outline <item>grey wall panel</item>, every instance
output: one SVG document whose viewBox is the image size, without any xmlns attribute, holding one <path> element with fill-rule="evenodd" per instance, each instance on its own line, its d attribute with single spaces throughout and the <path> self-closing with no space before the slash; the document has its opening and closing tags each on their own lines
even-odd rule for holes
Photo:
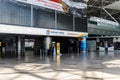
<svg viewBox="0 0 120 80">
<path fill-rule="evenodd" d="M 15 3 L 7 1 L 2 0 L 1 2 L 0 0 L 0 23 L 10 24 L 14 25 L 29 26 L 30 28 L 31 20 L 31 10 L 30 5 L 25 4 L 28 6 L 22 5 L 21 4 L 23 3 Z M 39 8 L 35 8 L 35 5 L 34 8 L 34 14 L 33 23 L 34 27 L 45 28 L 55 29 L 55 11 L 53 10 L 45 11 L 48 9 L 44 9 L 44 10 Z M 68 15 L 68 14 L 57 13 L 57 29 L 60 30 L 64 30 L 73 31 L 73 15 L 71 14 Z M 83 32 L 87 32 L 87 19 L 83 19 L 79 17 L 75 19 L 75 31 Z"/>
<path fill-rule="evenodd" d="M 75 21 L 75 31 L 87 32 L 87 18 L 77 18 L 76 16 Z"/>
<path fill-rule="evenodd" d="M 0 23 L 10 24 L 19 25 L 30 26 L 30 8 L 23 6 L 15 4 L 10 2 L 6 2 L 0 1 L 0 14 L 1 18 L 0 19 Z"/>
<path fill-rule="evenodd" d="M 120 34 L 120 32 L 119 31 L 109 30 L 104 29 L 100 28 L 102 29 L 98 28 L 88 27 L 88 33 L 91 35 L 102 35 L 115 36 L 119 36 Z"/>
</svg>

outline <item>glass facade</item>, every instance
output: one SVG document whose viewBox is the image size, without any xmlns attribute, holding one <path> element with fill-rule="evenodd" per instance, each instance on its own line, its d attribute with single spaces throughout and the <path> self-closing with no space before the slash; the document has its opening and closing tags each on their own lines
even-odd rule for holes
<svg viewBox="0 0 120 80">
<path fill-rule="evenodd" d="M 56 14 L 58 15 L 55 15 L 55 11 L 53 10 L 46 9 L 44 8 L 39 8 L 41 7 L 36 8 L 36 6 L 33 6 L 33 27 L 42 28 L 53 29 L 64 30 L 72 31 L 74 30 L 80 32 L 87 32 L 87 17 L 73 17 L 73 14 L 68 14 L 60 12 L 57 12 Z M 7 0 L 1 0 L 0 3 L 0 23 L 3 24 L 17 25 L 30 27 L 31 25 L 31 9 L 30 5 L 25 4 L 21 3 L 12 2 Z"/>
<path fill-rule="evenodd" d="M 47 11 L 40 9 L 34 9 L 34 27 L 45 28 L 49 28 L 54 29 L 55 27 L 55 13 L 53 12 Z"/>
<path fill-rule="evenodd" d="M 68 30 L 72 31 L 73 29 L 73 15 L 67 15 L 59 13 L 57 15 L 57 29 L 64 30 Z"/>
</svg>

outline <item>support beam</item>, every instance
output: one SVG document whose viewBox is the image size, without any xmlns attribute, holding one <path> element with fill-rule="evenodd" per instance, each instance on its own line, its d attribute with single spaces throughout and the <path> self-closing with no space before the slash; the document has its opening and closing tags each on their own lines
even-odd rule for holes
<svg viewBox="0 0 120 80">
<path fill-rule="evenodd" d="M 102 8 L 113 20 L 118 23 L 118 22 L 108 11 L 104 8 Z"/>
</svg>

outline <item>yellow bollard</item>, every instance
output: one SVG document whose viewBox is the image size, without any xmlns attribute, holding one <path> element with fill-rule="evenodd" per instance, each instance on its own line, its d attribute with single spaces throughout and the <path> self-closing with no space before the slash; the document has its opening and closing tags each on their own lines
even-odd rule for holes
<svg viewBox="0 0 120 80">
<path fill-rule="evenodd" d="M 56 53 L 57 51 L 56 60 L 56 64 L 57 68 L 60 68 L 60 60 L 61 62 L 60 57 L 60 42 L 57 42 L 56 45 Z"/>
<path fill-rule="evenodd" d="M 57 42 L 56 46 L 57 50 L 57 55 L 60 55 L 60 42 Z"/>
<path fill-rule="evenodd" d="M 56 58 L 56 64 L 57 68 L 60 68 L 60 63 L 61 59 L 60 61 L 60 55 L 57 55 Z"/>
</svg>

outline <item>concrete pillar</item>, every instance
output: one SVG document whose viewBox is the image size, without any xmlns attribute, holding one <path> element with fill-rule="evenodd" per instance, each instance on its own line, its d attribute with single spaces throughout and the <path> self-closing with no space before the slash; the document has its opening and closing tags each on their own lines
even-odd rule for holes
<svg viewBox="0 0 120 80">
<path fill-rule="evenodd" d="M 21 52 L 24 57 L 25 51 L 25 40 L 23 38 L 21 41 Z"/>
<path fill-rule="evenodd" d="M 52 43 L 52 38 L 47 36 L 46 38 L 45 36 L 45 50 L 46 54 L 47 52 L 50 47 L 51 41 Z"/>
<path fill-rule="evenodd" d="M 117 41 L 117 39 L 115 38 L 113 38 L 113 42 L 116 43 Z"/>
<path fill-rule="evenodd" d="M 53 51 L 53 55 L 52 53 L 54 61 L 56 61 L 56 42 L 52 42 L 52 46 L 54 47 Z"/>
<path fill-rule="evenodd" d="M 105 47 L 105 51 L 108 51 L 108 41 L 105 41 L 104 43 Z"/>
<path fill-rule="evenodd" d="M 17 40 L 17 48 L 18 56 L 21 56 L 21 37 L 18 37 Z"/>
<path fill-rule="evenodd" d="M 115 38 L 113 38 L 114 50 L 116 50 L 116 45 L 117 39 Z"/>
<path fill-rule="evenodd" d="M 35 39 L 34 47 L 35 53 L 36 55 L 40 54 L 41 50 L 42 48 L 43 50 L 43 45 L 42 40 L 44 39 L 42 39 L 39 37 Z"/>
<path fill-rule="evenodd" d="M 100 39 L 98 37 L 96 40 L 96 50 L 99 50 Z"/>
<path fill-rule="evenodd" d="M 86 51 L 87 49 L 87 47 L 86 38 L 80 38 L 80 50 L 82 51 Z"/>
<path fill-rule="evenodd" d="M 118 42 L 120 43 L 120 38 L 118 36 L 117 41 Z"/>
</svg>

